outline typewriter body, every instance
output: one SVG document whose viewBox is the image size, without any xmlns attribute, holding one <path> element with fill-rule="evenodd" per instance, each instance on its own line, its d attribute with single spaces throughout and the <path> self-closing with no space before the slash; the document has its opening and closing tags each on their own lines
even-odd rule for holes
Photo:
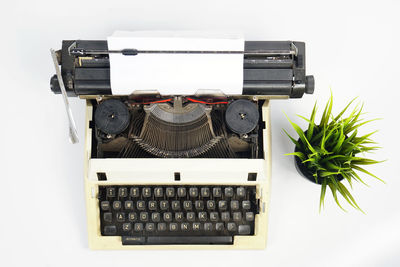
<svg viewBox="0 0 400 267">
<path fill-rule="evenodd" d="M 86 101 L 84 175 L 89 241 L 90 249 L 188 249 L 261 249 L 266 245 L 271 172 L 271 131 L 269 109 L 271 98 L 300 98 L 305 93 L 313 93 L 313 76 L 305 76 L 305 45 L 301 42 L 246 41 L 243 62 L 243 92 L 239 95 L 226 95 L 222 92 L 198 92 L 193 95 L 162 95 L 157 92 L 141 91 L 126 95 L 113 95 L 110 80 L 110 66 L 107 41 L 70 40 L 62 42 L 62 49 L 55 53 L 61 72 L 51 78 L 51 88 L 54 93 L 61 93 L 64 86 L 68 96 L 78 96 Z"/>
</svg>

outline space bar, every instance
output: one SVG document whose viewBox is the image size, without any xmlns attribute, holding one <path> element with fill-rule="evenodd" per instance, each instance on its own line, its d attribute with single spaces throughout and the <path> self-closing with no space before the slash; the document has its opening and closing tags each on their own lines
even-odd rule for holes
<svg viewBox="0 0 400 267">
<path fill-rule="evenodd" d="M 144 237 L 140 238 L 139 243 L 137 239 L 131 239 L 126 237 L 122 237 L 122 241 L 123 245 L 156 245 L 179 244 L 233 244 L 233 236 L 150 236 L 146 238 Z"/>
</svg>

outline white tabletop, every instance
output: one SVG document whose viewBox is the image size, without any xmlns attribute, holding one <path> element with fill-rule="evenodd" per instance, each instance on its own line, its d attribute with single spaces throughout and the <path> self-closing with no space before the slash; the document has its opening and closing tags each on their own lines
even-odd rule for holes
<svg viewBox="0 0 400 267">
<path fill-rule="evenodd" d="M 400 98 L 399 16 L 400 2 L 396 1 L 323 1 L 231 1 L 206 0 L 194 2 L 184 1 L 7 1 L 2 4 L 1 27 L 2 32 L 0 66 L 1 156 L 0 266 L 185 266 L 308 266 L 400 266 L 400 228 L 399 129 L 398 102 Z M 81 144 L 69 145 L 66 117 L 61 96 L 52 95 L 49 88 L 49 79 L 55 73 L 48 48 L 61 48 L 61 40 L 74 39 L 105 39 L 116 29 L 121 30 L 243 30 L 246 40 L 297 40 L 306 42 L 307 58 L 307 73 L 315 76 L 316 86 L 314 95 L 306 95 L 302 99 L 276 100 L 272 102 L 272 118 L 273 164 L 268 246 L 264 251 L 92 251 L 88 250 L 83 184 L 84 101 L 76 98 L 70 100 L 75 117 Z M 339 209 L 328 193 L 324 212 L 318 213 L 319 187 L 300 177 L 293 164 L 293 158 L 282 155 L 292 151 L 293 147 L 283 132 L 283 127 L 294 133 L 283 113 L 302 124 L 295 114 L 309 115 L 315 101 L 322 107 L 329 96 L 330 87 L 334 96 L 334 112 L 338 111 L 352 98 L 358 96 L 365 108 L 367 118 L 384 118 L 365 127 L 365 132 L 377 129 L 381 130 L 373 137 L 383 148 L 371 157 L 389 160 L 381 165 L 370 166 L 369 170 L 385 180 L 387 185 L 365 176 L 370 188 L 358 183 L 351 192 L 367 214 L 348 208 L 347 214 Z"/>
</svg>

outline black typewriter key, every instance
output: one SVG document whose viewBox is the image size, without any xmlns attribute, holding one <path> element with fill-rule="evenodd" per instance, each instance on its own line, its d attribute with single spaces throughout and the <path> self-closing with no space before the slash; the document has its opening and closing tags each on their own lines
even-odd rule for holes
<svg viewBox="0 0 400 267">
<path fill-rule="evenodd" d="M 171 212 L 167 212 L 163 214 L 163 220 L 167 222 L 171 222 L 172 220 L 172 214 Z"/>
<path fill-rule="evenodd" d="M 178 197 L 186 197 L 186 188 L 182 187 L 180 187 L 177 189 L 177 193 Z"/>
<path fill-rule="evenodd" d="M 213 188 L 213 196 L 216 197 L 221 197 L 222 195 L 222 189 L 220 187 L 217 187 Z"/>
<path fill-rule="evenodd" d="M 167 230 L 167 226 L 166 223 L 158 223 L 157 226 L 157 231 L 162 232 Z"/>
<path fill-rule="evenodd" d="M 218 212 L 210 212 L 210 220 L 214 222 L 218 221 L 219 220 L 219 216 Z"/>
<path fill-rule="evenodd" d="M 126 232 L 131 231 L 132 229 L 132 224 L 130 223 L 123 223 L 122 228 L 123 231 Z"/>
<path fill-rule="evenodd" d="M 169 197 L 174 197 L 175 195 L 175 188 L 171 187 L 167 187 L 166 190 L 166 196 Z"/>
<path fill-rule="evenodd" d="M 112 222 L 112 216 L 113 216 L 111 212 L 106 212 L 103 214 L 103 218 L 105 222 Z"/>
<path fill-rule="evenodd" d="M 233 220 L 237 222 L 238 222 L 242 220 L 242 213 L 240 212 L 233 212 Z"/>
<path fill-rule="evenodd" d="M 230 222 L 228 223 L 227 224 L 227 230 L 231 232 L 235 232 L 237 229 L 237 227 L 235 223 L 231 222 Z"/>
<path fill-rule="evenodd" d="M 228 212 L 222 212 L 221 215 L 221 220 L 224 221 L 225 221 L 225 222 L 230 220 L 230 213 Z"/>
<path fill-rule="evenodd" d="M 121 239 L 123 245 L 141 245 L 145 244 L 146 240 L 146 237 L 142 236 L 122 236 Z"/>
<path fill-rule="evenodd" d="M 214 210 L 215 208 L 215 201 L 213 200 L 208 200 L 206 206 L 207 204 L 207 209 L 210 210 Z"/>
<path fill-rule="evenodd" d="M 246 201 L 242 201 L 242 208 L 248 210 L 251 208 L 251 204 L 249 200 L 244 200 Z"/>
<path fill-rule="evenodd" d="M 137 213 L 133 212 L 130 212 L 128 215 L 128 219 L 130 222 L 134 222 L 137 221 Z"/>
<path fill-rule="evenodd" d="M 192 210 L 192 201 L 187 200 L 183 202 L 183 206 L 185 210 Z"/>
<path fill-rule="evenodd" d="M 239 201 L 235 200 L 233 200 L 230 202 L 230 206 L 231 210 L 239 210 Z"/>
<path fill-rule="evenodd" d="M 128 210 L 133 210 L 134 207 L 133 202 L 134 201 L 132 201 L 128 200 L 130 201 L 125 201 L 124 204 L 125 209 Z"/>
<path fill-rule="evenodd" d="M 179 222 L 183 221 L 184 216 L 183 212 L 176 212 L 175 215 L 175 220 Z"/>
<path fill-rule="evenodd" d="M 202 187 L 200 192 L 201 196 L 206 198 L 209 197 L 210 197 L 210 189 L 206 187 Z"/>
<path fill-rule="evenodd" d="M 191 222 L 195 221 L 195 217 L 196 217 L 194 212 L 187 212 L 186 217 L 187 220 Z"/>
<path fill-rule="evenodd" d="M 143 224 L 141 223 L 135 223 L 134 226 L 134 231 L 138 232 L 143 231 Z"/>
<path fill-rule="evenodd" d="M 113 204 L 113 209 L 116 210 L 120 210 L 121 208 L 121 201 L 114 201 Z"/>
<path fill-rule="evenodd" d="M 155 222 L 159 222 L 161 220 L 161 216 L 160 213 L 156 212 L 155 212 L 151 214 L 152 221 Z"/>
<path fill-rule="evenodd" d="M 145 229 L 147 232 L 151 232 L 155 231 L 155 224 L 153 223 L 146 223 L 145 228 Z"/>
<path fill-rule="evenodd" d="M 170 223 L 169 226 L 169 230 L 172 231 L 178 231 L 178 224 L 176 223 Z"/>
<path fill-rule="evenodd" d="M 180 202 L 178 201 L 173 201 L 171 202 L 172 210 L 176 211 L 180 210 L 181 206 L 180 208 Z"/>
<path fill-rule="evenodd" d="M 104 229 L 104 234 L 107 235 L 115 235 L 117 233 L 117 229 L 115 225 L 110 225 L 112 226 L 105 226 Z"/>
<path fill-rule="evenodd" d="M 149 212 L 140 212 L 139 218 L 141 219 L 139 220 L 145 222 L 148 221 L 149 218 L 148 213 Z"/>
<path fill-rule="evenodd" d="M 236 189 L 236 193 L 237 197 L 241 198 L 245 197 L 246 193 L 245 188 L 243 187 L 239 187 Z"/>
<path fill-rule="evenodd" d="M 199 220 L 203 222 L 207 221 L 207 213 L 205 212 L 199 212 L 198 215 Z"/>
<path fill-rule="evenodd" d="M 183 223 L 181 223 L 181 230 L 184 231 L 189 231 L 189 223 L 185 222 Z"/>
<path fill-rule="evenodd" d="M 145 210 L 146 208 L 145 201 L 140 200 L 136 202 L 136 206 L 138 210 Z"/>
<path fill-rule="evenodd" d="M 189 189 L 189 196 L 195 198 L 193 197 L 198 197 L 198 188 L 192 187 Z"/>
<path fill-rule="evenodd" d="M 219 222 L 221 223 L 216 223 L 215 227 L 216 231 L 223 231 L 224 229 L 224 223 L 223 223 Z"/>
<path fill-rule="evenodd" d="M 254 221 L 254 213 L 252 212 L 246 212 L 245 217 L 246 221 Z"/>
<path fill-rule="evenodd" d="M 227 209 L 227 201 L 223 200 L 219 200 L 221 201 L 218 201 L 218 206 L 219 210 L 224 211 Z"/>
<path fill-rule="evenodd" d="M 110 209 L 110 205 L 109 201 L 101 201 L 100 205 L 102 210 L 105 211 L 109 210 Z"/>
<path fill-rule="evenodd" d="M 169 202 L 165 200 L 161 200 L 163 201 L 160 201 L 160 209 L 163 210 L 168 210 L 169 206 Z"/>
<path fill-rule="evenodd" d="M 163 188 L 159 187 L 156 187 L 154 190 L 154 196 L 157 197 L 163 197 Z"/>
<path fill-rule="evenodd" d="M 234 191 L 232 187 L 226 187 L 224 191 L 225 197 L 233 197 Z"/>
<path fill-rule="evenodd" d="M 106 196 L 109 197 L 115 197 L 115 188 L 110 188 L 110 187 L 106 189 Z"/>
<path fill-rule="evenodd" d="M 194 231 L 200 231 L 201 229 L 201 223 L 197 222 L 194 222 L 192 225 L 193 232 Z"/>
<path fill-rule="evenodd" d="M 152 211 L 158 210 L 157 209 L 157 202 L 155 201 L 149 201 L 148 204 L 148 209 Z"/>
<path fill-rule="evenodd" d="M 119 222 L 124 222 L 125 220 L 125 213 L 119 212 L 117 212 L 116 215 L 116 220 Z"/>
<path fill-rule="evenodd" d="M 195 202 L 195 206 L 196 210 L 203 210 L 204 208 L 204 202 L 201 200 L 196 200 Z"/>
<path fill-rule="evenodd" d="M 142 192 L 142 196 L 145 197 L 151 197 L 151 188 L 147 187 L 143 188 Z"/>
<path fill-rule="evenodd" d="M 139 194 L 139 189 L 138 187 L 134 187 L 130 189 L 130 196 L 133 197 L 139 197 L 140 193 Z"/>
<path fill-rule="evenodd" d="M 204 226 L 204 230 L 207 231 L 212 231 L 213 229 L 213 224 L 211 223 L 205 223 Z"/>
<path fill-rule="evenodd" d="M 128 191 L 126 187 L 122 187 L 118 189 L 118 196 L 121 197 L 127 197 L 128 195 Z"/>
<path fill-rule="evenodd" d="M 239 235 L 249 235 L 251 231 L 250 225 L 239 225 L 238 227 L 238 231 Z"/>
</svg>

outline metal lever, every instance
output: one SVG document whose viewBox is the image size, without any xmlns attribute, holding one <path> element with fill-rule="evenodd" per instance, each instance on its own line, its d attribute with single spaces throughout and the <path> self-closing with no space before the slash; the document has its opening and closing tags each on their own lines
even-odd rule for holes
<svg viewBox="0 0 400 267">
<path fill-rule="evenodd" d="M 111 50 L 87 50 L 79 48 L 75 48 L 71 47 L 69 50 L 70 55 L 75 56 L 99 55 L 114 54 L 120 54 L 128 56 L 135 56 L 139 54 L 242 54 L 246 56 L 266 56 L 289 55 L 297 56 L 297 48 L 292 43 L 292 50 L 287 51 L 279 50 L 274 51 L 262 50 L 256 50 L 247 52 L 243 51 L 217 51 L 201 50 L 197 51 L 185 50 L 143 50 L 133 49 Z"/>
<path fill-rule="evenodd" d="M 69 126 L 69 139 L 72 144 L 78 143 L 79 141 L 78 137 L 75 123 L 69 103 L 67 96 L 66 90 L 64 84 L 57 58 L 56 53 L 54 49 L 50 49 L 51 54 L 54 64 L 59 84 L 63 98 L 67 114 Z"/>
</svg>

